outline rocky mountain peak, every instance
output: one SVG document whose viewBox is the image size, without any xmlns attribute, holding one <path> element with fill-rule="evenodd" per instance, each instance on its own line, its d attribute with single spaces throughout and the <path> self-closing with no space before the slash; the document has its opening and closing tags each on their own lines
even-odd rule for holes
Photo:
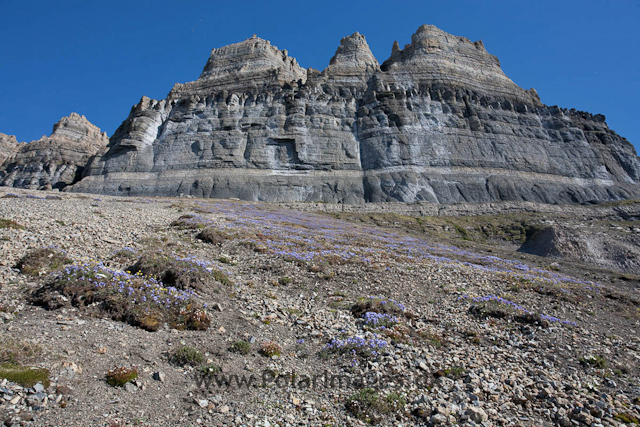
<svg viewBox="0 0 640 427">
<path fill-rule="evenodd" d="M 0 132 L 0 166 L 17 151 L 17 145 L 18 143 L 16 137 L 12 135 L 8 135 Z"/>
<path fill-rule="evenodd" d="M 170 99 L 193 95 L 201 95 L 223 90 L 254 89 L 271 87 L 293 82 L 306 81 L 306 70 L 299 65 L 295 58 L 289 56 L 287 51 L 279 49 L 268 41 L 255 36 L 240 42 L 212 50 L 209 58 L 198 80 L 184 84 L 176 84 L 169 95 Z"/>
<path fill-rule="evenodd" d="M 349 36 L 342 38 L 340 44 L 331 60 L 329 65 L 325 70 L 325 74 L 329 75 L 354 76 L 369 76 L 380 70 L 379 63 L 372 53 L 365 37 L 357 32 Z"/>
<path fill-rule="evenodd" d="M 63 188 L 77 180 L 89 158 L 97 154 L 106 147 L 109 141 L 107 134 L 91 123 L 85 116 L 74 113 L 62 118 L 53 126 L 52 134 L 28 143 L 18 143 L 14 136 L 0 134 L 0 166 L 0 185 L 39 189 Z"/>
<path fill-rule="evenodd" d="M 398 43 L 394 43 L 391 56 L 381 65 L 381 70 L 394 74 L 404 81 L 410 80 L 430 84 L 444 84 L 456 87 L 464 87 L 481 93 L 496 94 L 528 103 L 538 105 L 539 101 L 536 95 L 519 87 L 505 75 L 501 68 L 497 57 L 487 52 L 482 41 L 472 42 L 468 38 L 452 35 L 432 25 L 423 25 L 411 36 L 411 43 L 400 49 Z"/>
<path fill-rule="evenodd" d="M 106 145 L 108 142 L 108 137 L 106 132 L 101 132 L 100 128 L 94 125 L 83 115 L 79 115 L 78 113 L 72 112 L 70 115 L 62 118 L 53 126 L 53 130 L 50 138 L 58 138 L 67 139 L 72 141 L 87 140 L 91 144 L 97 143 L 101 145 Z"/>
</svg>

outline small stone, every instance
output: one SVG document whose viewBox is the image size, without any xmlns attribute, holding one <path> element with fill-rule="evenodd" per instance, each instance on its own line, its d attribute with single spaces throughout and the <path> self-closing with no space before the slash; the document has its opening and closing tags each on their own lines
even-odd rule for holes
<svg viewBox="0 0 640 427">
<path fill-rule="evenodd" d="M 62 367 L 70 370 L 76 373 L 81 373 L 82 371 L 82 369 L 77 365 L 74 362 L 66 361 L 62 363 Z"/>
<path fill-rule="evenodd" d="M 218 330 L 218 333 L 223 334 L 227 331 L 226 330 L 222 325 Z"/>
<path fill-rule="evenodd" d="M 438 413 L 431 417 L 431 423 L 435 425 L 441 425 L 446 423 L 447 422 L 447 418 L 445 415 Z"/>
<path fill-rule="evenodd" d="M 198 405 L 199 406 L 204 409 L 204 408 L 208 408 L 209 404 L 209 401 L 206 399 L 202 399 L 198 400 L 196 399 L 195 401 Z"/>
<path fill-rule="evenodd" d="M 34 418 L 33 414 L 27 413 L 28 412 L 24 412 L 20 414 L 20 418 L 24 421 L 31 422 L 29 421 L 34 421 L 35 418 Z"/>
<path fill-rule="evenodd" d="M 153 374 L 153 379 L 160 382 L 164 382 L 165 380 L 165 376 L 164 372 L 159 371 L 154 373 Z"/>
<path fill-rule="evenodd" d="M 213 307 L 211 308 L 220 312 L 222 312 L 223 311 L 222 306 L 220 303 L 215 303 L 210 307 Z"/>
<path fill-rule="evenodd" d="M 595 420 L 595 418 L 588 413 L 583 411 L 576 414 L 575 414 L 573 418 L 578 421 L 589 426 L 593 424 Z"/>
<path fill-rule="evenodd" d="M 73 390 L 71 387 L 63 385 L 58 385 L 56 388 L 56 392 L 62 395 L 69 395 L 73 394 Z"/>
<path fill-rule="evenodd" d="M 475 406 L 469 406 L 466 411 L 466 415 L 473 421 L 477 423 L 480 423 L 485 421 L 488 420 L 488 416 L 482 408 Z"/>
<path fill-rule="evenodd" d="M 572 424 L 569 418 L 565 416 L 560 416 L 557 421 L 560 426 L 565 427 L 570 427 Z"/>
<path fill-rule="evenodd" d="M 132 383 L 131 382 L 127 382 L 124 386 L 125 390 L 132 393 L 137 391 L 137 387 Z"/>
<path fill-rule="evenodd" d="M 40 383 L 38 383 L 33 386 L 35 387 L 33 387 L 36 393 L 41 393 L 45 391 L 45 387 Z"/>
<path fill-rule="evenodd" d="M 219 412 L 223 414 L 228 413 L 230 410 L 229 406 L 225 405 L 224 405 L 219 408 Z"/>
</svg>

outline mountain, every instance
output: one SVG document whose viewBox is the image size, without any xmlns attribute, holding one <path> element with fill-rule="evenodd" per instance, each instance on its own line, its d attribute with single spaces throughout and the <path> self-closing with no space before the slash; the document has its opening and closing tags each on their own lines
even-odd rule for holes
<svg viewBox="0 0 640 427">
<path fill-rule="evenodd" d="M 81 115 L 72 112 L 68 117 L 64 117 L 54 125 L 52 134 L 48 137 L 44 136 L 38 140 L 27 143 L 18 143 L 15 137 L 0 133 L 0 185 L 34 189 L 61 189 L 77 181 L 80 177 L 85 166 L 91 157 L 106 147 L 109 141 L 107 135 Z"/>
<path fill-rule="evenodd" d="M 550 203 L 583 203 L 640 197 L 640 162 L 632 145 L 607 127 L 604 116 L 543 105 L 534 89 L 521 89 L 502 72 L 498 58 L 488 53 L 482 42 L 454 36 L 430 25 L 423 25 L 402 50 L 396 41 L 389 58 L 380 65 L 359 32 L 344 38 L 325 70 L 304 69 L 286 52 L 257 37 L 213 50 L 198 80 L 174 86 L 165 100 L 141 99 L 110 140 L 106 151 L 90 160 L 72 191 L 127 195 L 215 197 L 265 201 L 316 201 L 350 203 L 427 201 L 435 203 L 480 202 L 520 200 Z"/>
</svg>

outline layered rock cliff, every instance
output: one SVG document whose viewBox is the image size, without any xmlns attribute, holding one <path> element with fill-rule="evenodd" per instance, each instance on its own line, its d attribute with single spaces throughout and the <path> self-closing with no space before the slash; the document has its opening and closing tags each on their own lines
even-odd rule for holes
<svg viewBox="0 0 640 427">
<path fill-rule="evenodd" d="M 0 185 L 34 189 L 49 189 L 56 188 L 61 189 L 78 181 L 89 158 L 105 148 L 109 141 L 106 133 L 102 133 L 99 128 L 89 122 L 85 117 L 74 113 L 67 117 L 64 117 L 54 125 L 52 134 L 48 137 L 44 136 L 38 140 L 27 143 L 18 143 L 14 136 L 0 134 Z"/>
<path fill-rule="evenodd" d="M 343 38 L 326 70 L 303 69 L 288 53 L 255 36 L 240 43 L 213 50 L 198 81 L 175 85 L 165 100 L 158 101 L 143 97 L 111 138 L 107 151 L 87 164 L 82 178 L 71 190 L 113 194 L 174 196 L 185 194 L 201 197 L 237 197 L 249 200 L 278 201 L 317 201 L 351 203 L 399 201 L 427 201 L 438 203 L 520 200 L 550 203 L 577 203 L 640 197 L 640 162 L 632 145 L 609 129 L 602 116 L 543 105 L 534 89 L 524 91 L 503 74 L 498 59 L 487 52 L 483 45 L 427 25 L 420 27 L 403 50 L 394 42 L 390 58 L 380 65 L 359 33 Z"/>
</svg>

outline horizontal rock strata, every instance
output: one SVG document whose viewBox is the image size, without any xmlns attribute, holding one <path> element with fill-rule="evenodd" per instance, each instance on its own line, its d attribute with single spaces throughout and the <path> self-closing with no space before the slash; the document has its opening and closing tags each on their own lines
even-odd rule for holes
<svg viewBox="0 0 640 427">
<path fill-rule="evenodd" d="M 64 117 L 54 125 L 52 134 L 48 137 L 44 136 L 38 140 L 27 143 L 18 143 L 14 136 L 0 134 L 0 185 L 32 189 L 61 189 L 77 181 L 90 157 L 106 147 L 109 141 L 106 133 L 102 133 L 99 128 L 92 124 L 83 116 L 73 113 L 69 117 Z"/>
<path fill-rule="evenodd" d="M 314 201 L 348 203 L 425 201 L 434 203 L 479 202 L 506 200 L 552 203 L 579 203 L 640 197 L 640 162 L 632 145 L 607 127 L 604 116 L 543 105 L 534 89 L 523 90 L 502 73 L 498 59 L 487 52 L 482 42 L 454 36 L 432 26 L 421 26 L 402 50 L 395 42 L 390 56 L 381 66 L 371 52 L 364 37 L 358 33 L 345 37 L 325 70 L 304 69 L 286 52 L 255 36 L 239 43 L 213 50 L 198 81 L 175 85 L 165 100 L 142 98 L 112 137 L 106 152 L 88 163 L 81 181 L 72 186 L 74 191 L 129 195 L 227 197 L 266 201 Z"/>
</svg>

